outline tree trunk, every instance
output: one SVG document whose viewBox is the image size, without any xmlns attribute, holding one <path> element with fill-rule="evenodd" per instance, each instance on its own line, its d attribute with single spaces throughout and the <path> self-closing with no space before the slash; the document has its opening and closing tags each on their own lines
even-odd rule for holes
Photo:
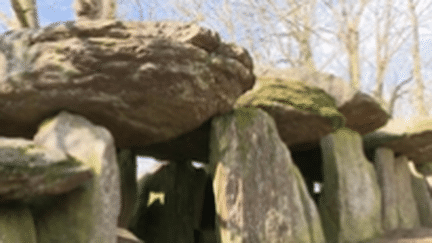
<svg viewBox="0 0 432 243">
<path fill-rule="evenodd" d="M 37 11 L 36 4 L 35 0 L 11 0 L 11 4 L 15 14 L 19 22 L 21 28 L 38 28 L 39 26 L 37 15 Z"/>
<path fill-rule="evenodd" d="M 415 104 L 417 111 L 420 116 L 428 116 L 428 111 L 425 104 L 424 97 L 424 92 L 425 88 L 421 71 L 422 69 L 421 64 L 420 45 L 419 34 L 418 30 L 419 30 L 418 20 L 415 7 L 413 0 L 408 0 L 409 9 L 411 16 L 413 36 L 412 56 L 413 58 L 413 76 L 416 83 L 416 87 L 414 92 L 414 96 Z"/>
</svg>

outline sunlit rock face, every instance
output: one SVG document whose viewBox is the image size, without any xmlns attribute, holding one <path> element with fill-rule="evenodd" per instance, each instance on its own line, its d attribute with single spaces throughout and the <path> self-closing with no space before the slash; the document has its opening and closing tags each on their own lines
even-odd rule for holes
<svg viewBox="0 0 432 243">
<path fill-rule="evenodd" d="M 212 123 L 210 154 L 210 170 L 213 176 L 213 184 L 216 206 L 216 233 L 220 241 L 224 243 L 233 242 L 325 242 L 324 236 L 317 208 L 308 192 L 300 172 L 292 161 L 289 150 L 279 137 L 276 126 L 271 116 L 259 109 L 253 108 L 241 108 L 231 113 L 215 118 Z"/>
<path fill-rule="evenodd" d="M 367 150 L 373 151 L 379 147 L 385 147 L 391 149 L 395 154 L 406 156 L 408 160 L 413 161 L 421 172 L 424 170 L 427 175 L 427 165 L 422 169 L 423 164 L 427 164 L 431 162 L 432 152 L 432 120 L 428 117 L 415 117 L 410 119 L 393 119 L 389 121 L 387 125 L 374 132 L 364 136 L 364 145 Z"/>
<path fill-rule="evenodd" d="M 359 92 L 351 88 L 347 82 L 340 78 L 330 74 L 316 71 L 312 71 L 306 68 L 266 68 L 268 69 L 257 68 L 256 74 L 259 79 L 279 79 L 289 81 L 298 81 L 309 87 L 317 88 L 322 90 L 334 99 L 335 105 L 337 109 L 345 118 L 345 126 L 363 135 L 373 131 L 381 127 L 386 124 L 390 117 L 377 101 L 365 93 Z M 319 106 L 321 102 L 315 101 L 315 105 Z"/>
<path fill-rule="evenodd" d="M 91 167 L 70 156 L 58 149 L 48 149 L 42 146 L 39 146 L 30 140 L 17 138 L 8 138 L 0 137 L 0 203 L 30 202 L 44 197 L 67 193 L 73 190 L 91 180 L 93 176 Z"/>
<path fill-rule="evenodd" d="M 84 187 L 56 198 L 50 203 L 44 203 L 35 208 L 35 222 L 39 243 L 60 242 L 100 242 L 113 243 L 117 242 L 116 230 L 118 217 L 120 212 L 120 179 L 113 137 L 108 130 L 103 127 L 95 125 L 84 117 L 66 112 L 62 112 L 57 116 L 44 122 L 40 127 L 34 139 L 35 144 L 50 149 L 57 149 L 80 161 L 91 168 L 94 176 L 92 181 Z"/>
<path fill-rule="evenodd" d="M 236 107 L 252 107 L 261 108 L 273 117 L 276 123 L 279 134 L 287 146 L 306 144 L 318 144 L 320 139 L 334 130 L 344 126 L 345 120 L 342 114 L 338 112 L 334 98 L 321 89 L 307 85 L 301 81 L 297 80 L 287 80 L 275 78 L 258 78 L 257 83 L 254 88 L 243 95 L 236 101 Z"/>
<path fill-rule="evenodd" d="M 172 139 L 195 129 L 213 116 L 230 111 L 238 97 L 253 86 L 254 80 L 252 61 L 247 51 L 235 45 L 222 43 L 216 32 L 193 25 L 174 22 L 147 23 L 111 21 L 96 21 L 83 24 L 71 22 L 54 24 L 44 29 L 9 32 L 0 37 L 0 44 L 3 48 L 0 56 L 0 135 L 18 137 L 32 137 L 43 120 L 63 110 L 82 115 L 96 124 L 103 125 L 113 134 L 117 147 L 139 147 Z"/>
</svg>

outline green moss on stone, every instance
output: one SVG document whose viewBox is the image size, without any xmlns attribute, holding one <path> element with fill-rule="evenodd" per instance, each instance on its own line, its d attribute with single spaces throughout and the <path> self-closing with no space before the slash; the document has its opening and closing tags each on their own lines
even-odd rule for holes
<svg viewBox="0 0 432 243">
<path fill-rule="evenodd" d="M 266 107 L 272 107 L 276 105 L 288 106 L 300 110 L 319 115 L 330 119 L 335 130 L 344 126 L 345 122 L 345 118 L 337 109 L 334 98 L 319 88 L 308 86 L 298 81 L 292 81 L 270 78 L 259 78 L 259 86 L 252 91 L 240 97 L 237 101 L 236 107 L 262 107 L 266 110 Z"/>
</svg>

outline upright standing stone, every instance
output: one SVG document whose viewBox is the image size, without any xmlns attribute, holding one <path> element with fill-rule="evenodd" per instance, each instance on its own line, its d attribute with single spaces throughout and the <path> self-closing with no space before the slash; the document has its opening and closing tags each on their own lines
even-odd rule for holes
<svg viewBox="0 0 432 243">
<path fill-rule="evenodd" d="M 424 176 L 417 171 L 413 162 L 409 162 L 409 166 L 411 173 L 412 188 L 418 211 L 421 225 L 427 227 L 432 227 L 432 199 L 430 195 L 426 181 Z"/>
<path fill-rule="evenodd" d="M 329 242 L 355 242 L 364 241 L 378 236 L 381 232 L 381 194 L 373 165 L 365 158 L 362 147 L 362 140 L 358 133 L 346 128 L 343 128 L 325 137 L 321 140 L 321 144 L 323 156 L 324 183 L 323 194 L 320 201 L 320 209 L 327 240 Z"/>
<path fill-rule="evenodd" d="M 85 118 L 62 111 L 58 116 L 43 123 L 34 138 L 35 143 L 53 149 L 58 149 L 63 151 L 93 168 L 94 177 L 91 183 L 85 188 L 78 189 L 69 194 L 60 197 L 48 207 L 39 209 L 36 224 L 38 235 L 38 243 L 64 242 L 115 243 L 117 238 L 116 232 L 117 228 L 117 220 L 120 208 L 120 195 L 119 172 L 116 160 L 116 152 L 113 139 L 109 131 L 102 127 L 94 125 Z"/>
<path fill-rule="evenodd" d="M 398 226 L 398 208 L 397 185 L 396 187 L 397 179 L 395 173 L 395 163 L 394 152 L 390 149 L 381 147 L 381 148 L 376 149 L 375 155 L 375 165 L 379 184 L 381 189 L 382 207 L 382 226 L 385 231 L 390 231 L 396 229 Z"/>
<path fill-rule="evenodd" d="M 212 123 L 210 165 L 214 179 L 213 184 L 215 196 L 217 218 L 216 222 L 219 241 L 223 243 L 242 242 L 271 242 L 275 243 L 294 242 L 325 242 L 324 236 L 317 208 L 308 192 L 303 179 L 299 171 L 292 161 L 289 151 L 279 136 L 275 123 L 269 115 L 260 109 L 242 108 L 231 113 L 214 119 Z"/>
<path fill-rule="evenodd" d="M 120 149 L 117 154 L 119 167 L 120 171 L 121 191 L 121 208 L 118 220 L 118 226 L 120 227 L 127 228 L 132 218 L 136 203 L 137 199 L 137 194 L 136 165 L 136 161 L 134 153 L 129 149 Z"/>
<path fill-rule="evenodd" d="M 0 205 L 0 243 L 34 243 L 38 242 L 36 239 L 36 232 L 33 218 L 30 210 L 26 206 L 18 205 Z"/>
<path fill-rule="evenodd" d="M 408 160 L 406 156 L 400 156 L 395 159 L 395 172 L 397 180 L 396 181 L 397 190 L 398 206 L 399 228 L 407 229 L 411 229 L 420 226 L 420 221 L 417 208 L 416 202 L 413 193 L 412 189 L 411 174 L 408 167 Z"/>
</svg>

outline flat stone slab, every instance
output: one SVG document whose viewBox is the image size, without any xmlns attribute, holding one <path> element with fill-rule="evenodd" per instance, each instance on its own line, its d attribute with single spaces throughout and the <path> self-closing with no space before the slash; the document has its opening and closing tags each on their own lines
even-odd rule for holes
<svg viewBox="0 0 432 243">
<path fill-rule="evenodd" d="M 423 117 L 425 118 L 418 117 L 410 120 L 396 119 L 389 121 L 387 125 L 373 133 L 365 135 L 363 139 L 365 149 L 369 151 L 379 147 L 385 147 L 393 150 L 396 155 L 405 155 L 410 160 L 418 165 L 432 162 L 432 118 Z"/>
<path fill-rule="evenodd" d="M 213 116 L 230 111 L 238 97 L 253 86 L 255 77 L 252 72 L 252 60 L 246 50 L 235 45 L 222 43 L 216 32 L 194 25 L 175 22 L 144 22 L 96 21 L 77 24 L 73 22 L 59 23 L 42 29 L 32 30 L 27 29 L 6 33 L 0 37 L 0 135 L 15 137 L 32 137 L 43 120 L 63 110 L 82 115 L 96 124 L 106 127 L 113 134 L 117 147 L 141 147 L 154 143 L 166 141 L 193 130 Z"/>
<path fill-rule="evenodd" d="M 236 107 L 255 107 L 262 108 L 274 118 L 280 135 L 285 144 L 290 147 L 294 145 L 313 143 L 319 143 L 320 138 L 345 125 L 345 118 L 337 109 L 334 99 L 322 89 L 306 85 L 299 81 L 291 81 L 274 78 L 258 78 L 257 83 L 254 88 L 243 95 L 237 100 Z"/>
<path fill-rule="evenodd" d="M 305 68 L 278 69 L 272 68 L 257 73 L 257 77 L 278 78 L 288 80 L 300 81 L 306 85 L 322 89 L 334 99 L 338 110 L 346 119 L 345 125 L 346 127 L 363 135 L 373 131 L 385 125 L 390 117 L 377 101 L 368 95 L 361 92 L 357 92 L 350 87 L 349 84 L 342 79 L 330 74 L 319 72 L 312 72 Z"/>
<path fill-rule="evenodd" d="M 37 145 L 30 140 L 20 139 L 13 139 L 0 137 L 0 202 L 14 201 L 19 200 L 30 200 L 42 195 L 54 195 L 68 192 L 76 188 L 86 182 L 92 179 L 93 176 L 91 168 L 71 157 L 59 150 L 51 150 Z"/>
</svg>

